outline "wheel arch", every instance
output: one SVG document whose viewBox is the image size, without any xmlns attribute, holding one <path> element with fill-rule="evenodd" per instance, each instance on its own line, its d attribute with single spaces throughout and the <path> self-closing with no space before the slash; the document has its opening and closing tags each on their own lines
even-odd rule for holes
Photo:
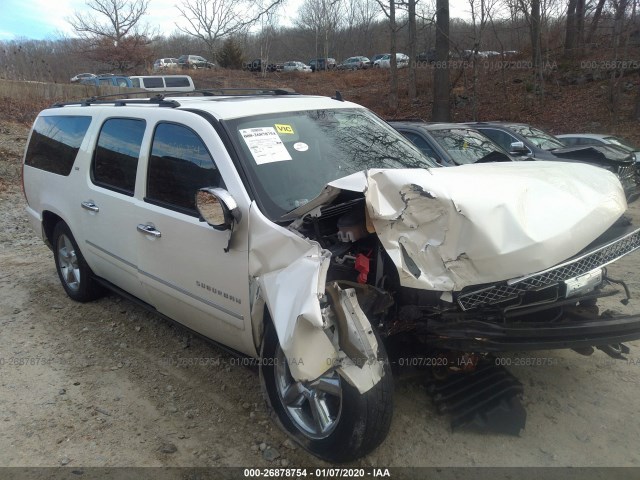
<svg viewBox="0 0 640 480">
<path fill-rule="evenodd" d="M 42 227 L 44 235 L 44 239 L 46 243 L 49 248 L 53 248 L 53 234 L 56 224 L 62 221 L 69 225 L 64 219 L 57 214 L 49 210 L 45 210 L 42 214 Z"/>
</svg>

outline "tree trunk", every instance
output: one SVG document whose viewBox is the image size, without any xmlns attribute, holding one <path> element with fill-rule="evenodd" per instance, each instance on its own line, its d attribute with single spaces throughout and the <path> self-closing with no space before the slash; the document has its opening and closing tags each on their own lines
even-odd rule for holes
<svg viewBox="0 0 640 480">
<path fill-rule="evenodd" d="M 566 29 L 564 51 L 565 56 L 568 57 L 572 55 L 575 47 L 576 39 L 576 10 L 577 0 L 569 0 L 567 15 L 566 20 Z M 532 47 L 533 49 L 533 42 Z"/>
<path fill-rule="evenodd" d="M 580 52 L 584 44 L 584 33 L 585 11 L 585 0 L 577 0 L 576 7 L 576 19 L 575 17 L 576 25 L 576 33 L 575 46 Z"/>
<path fill-rule="evenodd" d="M 389 0 L 389 17 L 391 38 L 390 45 L 390 64 L 391 82 L 389 100 L 389 107 L 393 113 L 397 112 L 398 106 L 398 84 L 397 63 L 396 52 L 397 54 L 396 37 L 397 37 L 396 30 L 395 0 Z"/>
<path fill-rule="evenodd" d="M 409 41 L 409 61 L 408 84 L 408 96 L 410 101 L 415 99 L 417 97 L 416 76 L 416 64 L 415 62 L 417 53 L 416 48 L 417 39 L 416 28 L 416 0 L 408 0 L 408 19 Z"/>
<path fill-rule="evenodd" d="M 540 0 L 531 0 L 530 31 L 532 54 L 532 62 L 535 68 L 539 66 L 541 59 L 541 40 L 540 36 L 541 32 L 540 19 Z"/>
<path fill-rule="evenodd" d="M 449 4 L 448 0 L 436 0 L 436 61 L 434 71 L 434 79 L 432 120 L 446 122 L 450 121 L 449 81 L 448 57 L 449 49 Z"/>
<path fill-rule="evenodd" d="M 589 33 L 587 39 L 587 43 L 591 44 L 593 42 L 593 38 L 597 29 L 598 25 L 604 5 L 607 0 L 599 0 L 597 6 L 593 15 L 593 18 L 590 26 Z"/>
</svg>

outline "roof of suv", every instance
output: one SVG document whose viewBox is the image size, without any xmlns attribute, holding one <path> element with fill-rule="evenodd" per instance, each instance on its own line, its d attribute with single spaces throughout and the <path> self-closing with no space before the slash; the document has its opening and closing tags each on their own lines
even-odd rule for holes
<svg viewBox="0 0 640 480">
<path fill-rule="evenodd" d="M 473 129 L 473 126 L 465 123 L 458 123 L 436 122 L 426 122 L 419 120 L 389 120 L 388 123 L 394 126 L 399 127 L 411 127 L 420 128 L 426 130 L 433 130 L 456 129 Z"/>
<path fill-rule="evenodd" d="M 209 113 L 218 119 L 231 119 L 249 116 L 292 111 L 303 111 L 313 109 L 330 109 L 365 108 L 356 104 L 323 96 L 301 95 L 281 90 L 267 91 L 260 90 L 255 93 L 226 95 L 188 96 L 173 96 L 149 98 L 106 100 L 89 99 L 78 102 L 72 102 L 56 104 L 55 107 L 85 107 L 90 105 L 105 106 L 116 106 L 120 107 L 126 105 L 149 108 L 157 108 L 159 104 L 164 107 L 171 107 L 181 109 L 200 110 Z M 239 91 L 249 91 L 252 89 L 238 90 Z"/>
<path fill-rule="evenodd" d="M 478 122 L 465 122 L 464 124 L 472 127 L 493 126 L 509 127 L 516 126 L 529 126 L 528 124 L 520 122 L 500 121 L 480 121 Z"/>
</svg>

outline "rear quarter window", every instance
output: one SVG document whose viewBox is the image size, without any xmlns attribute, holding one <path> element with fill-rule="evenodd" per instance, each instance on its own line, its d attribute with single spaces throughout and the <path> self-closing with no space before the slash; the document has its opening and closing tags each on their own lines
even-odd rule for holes
<svg viewBox="0 0 640 480">
<path fill-rule="evenodd" d="M 144 87 L 149 88 L 164 88 L 163 78 L 159 77 L 146 77 L 143 79 L 144 83 Z"/>
<path fill-rule="evenodd" d="M 43 116 L 36 120 L 30 142 L 25 157 L 25 164 L 40 169 L 53 173 L 66 176 L 70 173 L 81 144 L 91 122 L 91 116 Z"/>
<path fill-rule="evenodd" d="M 166 77 L 164 78 L 167 88 L 172 87 L 189 87 L 190 85 L 188 78 L 184 77 Z"/>
</svg>

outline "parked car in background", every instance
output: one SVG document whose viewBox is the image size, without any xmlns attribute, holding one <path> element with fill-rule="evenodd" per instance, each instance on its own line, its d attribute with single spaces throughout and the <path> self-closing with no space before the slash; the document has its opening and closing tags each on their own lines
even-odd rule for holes
<svg viewBox="0 0 640 480">
<path fill-rule="evenodd" d="M 214 63 L 209 61 L 203 57 L 196 55 L 181 55 L 178 60 L 178 64 L 181 68 L 188 69 L 210 69 L 215 67 Z"/>
<path fill-rule="evenodd" d="M 421 152 L 443 166 L 452 166 L 475 163 L 510 161 L 516 160 L 516 157 L 512 157 L 498 145 L 486 136 L 476 130 L 464 125 L 452 123 L 427 123 L 420 121 L 390 121 L 389 124 L 411 141 Z"/>
<path fill-rule="evenodd" d="M 391 68 L 391 54 L 387 54 L 382 57 L 374 62 L 373 67 L 376 68 L 384 68 L 388 69 Z M 396 60 L 397 68 L 407 68 L 409 65 L 409 61 L 410 59 L 408 55 L 401 53 L 396 53 Z"/>
<path fill-rule="evenodd" d="M 167 92 L 190 91 L 194 91 L 195 87 L 192 78 L 187 75 L 167 75 L 163 76 L 131 76 L 130 78 L 133 88 L 140 88 L 149 91 Z"/>
<path fill-rule="evenodd" d="M 634 155 L 636 162 L 640 162 L 640 148 L 621 138 L 615 136 L 604 134 L 572 133 L 574 134 L 567 134 L 557 135 L 557 138 L 561 140 L 565 145 L 570 146 L 599 145 L 608 145 L 616 147 Z"/>
<path fill-rule="evenodd" d="M 97 77 L 96 76 L 96 75 L 92 73 L 81 73 L 71 77 L 70 82 L 74 83 L 82 81 L 84 79 L 88 79 Z"/>
<path fill-rule="evenodd" d="M 256 72 L 262 72 L 264 62 L 260 59 L 255 59 L 248 63 L 248 67 L 249 71 Z M 283 63 L 267 63 L 265 67 L 264 66 L 265 71 L 270 72 L 276 72 L 283 71 L 284 65 Z"/>
<path fill-rule="evenodd" d="M 435 48 L 432 48 L 428 50 L 420 53 L 416 56 L 416 61 L 419 62 L 424 62 L 431 63 L 435 62 L 436 58 L 436 52 Z"/>
<path fill-rule="evenodd" d="M 613 147 L 605 145 L 596 145 L 567 147 L 561 140 L 546 132 L 530 125 L 510 122 L 471 122 L 466 124 L 478 130 L 513 155 L 523 155 L 532 157 L 538 160 L 554 160 L 590 163 L 604 168 L 615 173 L 620 180 L 627 196 L 627 200 L 631 202 L 640 196 L 640 189 L 636 181 L 636 166 L 634 157 Z"/>
<path fill-rule="evenodd" d="M 283 72 L 308 72 L 308 73 L 312 72 L 311 67 L 299 61 L 287 61 L 289 62 L 284 62 L 283 67 Z"/>
<path fill-rule="evenodd" d="M 130 88 L 133 86 L 131 81 L 129 77 L 125 76 L 106 74 L 107 75 L 102 75 L 91 78 L 86 78 L 81 80 L 80 83 L 86 85 L 105 86 L 126 87 Z"/>
<path fill-rule="evenodd" d="M 161 58 L 154 61 L 153 70 L 155 71 L 167 69 L 176 69 L 180 67 L 178 59 L 174 58 Z"/>
<path fill-rule="evenodd" d="M 383 54 L 376 54 L 371 57 L 370 58 L 371 65 L 372 67 L 375 66 L 375 62 L 380 59 L 386 55 L 390 55 L 387 53 Z"/>
<path fill-rule="evenodd" d="M 370 60 L 366 57 L 362 56 L 353 56 L 355 57 L 350 57 L 346 59 L 341 63 L 337 67 L 337 69 L 342 70 L 355 70 L 364 69 L 368 68 L 370 64 Z"/>
<path fill-rule="evenodd" d="M 313 72 L 320 71 L 328 70 L 332 70 L 336 68 L 337 64 L 334 58 L 329 57 L 327 58 L 319 58 L 310 60 L 309 65 Z"/>
</svg>

